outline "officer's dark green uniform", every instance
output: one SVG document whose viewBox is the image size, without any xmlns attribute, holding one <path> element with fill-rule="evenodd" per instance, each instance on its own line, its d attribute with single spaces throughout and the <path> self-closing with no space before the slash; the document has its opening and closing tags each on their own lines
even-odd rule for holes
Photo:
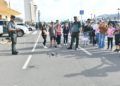
<svg viewBox="0 0 120 86">
<path fill-rule="evenodd" d="M 8 31 L 9 31 L 12 43 L 11 47 L 12 45 L 12 53 L 13 55 L 17 55 L 18 53 L 16 49 L 17 37 L 17 29 L 15 28 L 15 24 L 14 19 L 15 21 L 15 16 L 11 16 L 11 19 L 9 23 L 8 24 Z"/>
</svg>

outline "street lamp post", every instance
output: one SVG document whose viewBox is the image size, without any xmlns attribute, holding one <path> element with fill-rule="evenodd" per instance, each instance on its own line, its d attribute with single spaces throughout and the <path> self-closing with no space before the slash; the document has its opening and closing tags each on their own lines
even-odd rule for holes
<svg viewBox="0 0 120 86">
<path fill-rule="evenodd" d="M 120 10 L 120 8 L 116 9 L 118 10 L 118 22 L 120 18 L 119 12 Z"/>
<path fill-rule="evenodd" d="M 40 22 L 40 10 L 38 10 L 38 22 Z"/>
<path fill-rule="evenodd" d="M 38 28 L 40 28 L 40 10 L 38 10 Z"/>
<path fill-rule="evenodd" d="M 36 21 L 36 15 L 37 9 L 37 5 L 34 5 L 34 13 L 35 23 Z"/>
<path fill-rule="evenodd" d="M 40 24 L 40 10 L 38 10 L 38 21 Z"/>
</svg>

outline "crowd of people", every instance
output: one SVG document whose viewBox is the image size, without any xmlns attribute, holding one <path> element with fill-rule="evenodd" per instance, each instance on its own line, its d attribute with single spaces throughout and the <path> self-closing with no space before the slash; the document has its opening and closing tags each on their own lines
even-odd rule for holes
<svg viewBox="0 0 120 86">
<path fill-rule="evenodd" d="M 74 18 L 74 23 L 70 23 L 66 22 L 63 24 L 61 24 L 59 20 L 56 20 L 56 22 L 52 22 L 49 24 L 44 23 L 46 22 L 42 23 L 41 22 L 40 29 L 42 33 L 42 36 L 44 40 L 43 45 L 44 48 L 48 48 L 46 46 L 46 39 L 48 38 L 46 38 L 49 32 L 50 40 L 50 47 L 60 47 L 61 45 L 61 41 L 62 35 L 64 39 L 63 40 L 64 45 L 67 45 L 68 43 L 68 37 L 70 33 L 71 35 L 71 43 L 69 48 L 67 49 L 72 49 L 73 41 L 74 43 L 76 38 L 76 49 L 78 48 L 79 40 L 79 36 L 81 25 L 80 20 L 79 22 L 76 16 Z M 47 28 L 48 26 L 48 30 Z"/>
<path fill-rule="evenodd" d="M 102 20 L 98 21 L 98 22 L 90 20 L 92 19 L 87 19 L 86 21 L 81 23 L 78 19 L 76 15 L 74 18 L 74 22 L 73 23 L 69 22 L 65 22 L 64 24 L 61 24 L 59 20 L 56 20 L 56 22 L 51 21 L 51 23 L 50 24 L 42 23 L 40 27 L 40 28 L 42 32 L 42 36 L 44 40 L 43 45 L 44 48 L 48 48 L 46 46 L 46 42 L 48 33 L 49 33 L 50 39 L 50 47 L 60 47 L 62 43 L 65 45 L 68 45 L 68 38 L 71 38 L 71 41 L 69 47 L 66 49 L 72 49 L 73 47 L 73 45 L 76 41 L 75 50 L 76 50 L 80 47 L 78 47 L 79 45 L 79 39 L 82 38 L 80 41 L 83 41 L 83 45 L 86 46 L 90 44 L 92 44 L 94 46 L 99 46 L 97 47 L 102 49 L 104 48 L 106 43 L 104 42 L 107 41 L 107 45 L 107 49 L 112 50 L 113 50 L 113 46 L 115 43 L 116 49 L 113 51 L 118 52 L 120 51 L 120 27 L 118 23 L 114 24 L 111 22 L 106 22 Z M 62 41 L 61 43 L 61 39 L 62 35 L 63 37 L 63 42 Z M 70 36 L 72 37 L 69 37 Z M 106 39 L 107 37 L 107 40 Z"/>
<path fill-rule="evenodd" d="M 40 31 L 41 29 L 41 34 L 44 41 L 43 42 L 43 47 L 45 48 L 49 48 L 46 46 L 47 38 L 48 34 L 50 38 L 50 47 L 54 47 L 56 48 L 61 46 L 61 43 L 62 43 L 67 46 L 69 44 L 68 41 L 69 38 L 71 38 L 70 44 L 69 47 L 66 48 L 68 49 L 73 49 L 73 44 L 75 44 L 75 49 L 76 51 L 79 47 L 79 43 L 80 41 L 83 42 L 84 47 L 90 44 L 94 45 L 92 46 L 97 46 L 99 48 L 104 49 L 106 42 L 107 41 L 107 49 L 109 50 L 113 50 L 113 46 L 115 45 L 116 47 L 115 52 L 119 52 L 120 50 L 120 27 L 119 23 L 106 22 L 102 20 L 101 20 L 97 22 L 90 19 L 88 19 L 84 22 L 81 22 L 79 21 L 77 16 L 74 16 L 74 22 L 68 22 L 60 23 L 59 19 L 58 21 L 57 19 L 56 22 L 50 21 L 52 22 L 48 23 L 42 22 L 39 26 Z M 17 35 L 17 31 L 19 31 L 19 29 L 15 28 L 15 16 L 12 15 L 10 18 L 11 18 L 10 22 L 8 24 L 8 30 L 11 38 L 12 44 L 12 53 L 13 55 L 17 55 L 18 53 L 17 49 L 16 51 Z M 62 39 L 62 35 L 63 37 L 63 42 L 61 42 Z M 76 45 L 75 43 L 76 41 Z M 107 37 L 107 40 L 106 39 Z M 79 40 L 80 39 L 82 40 Z"/>
<path fill-rule="evenodd" d="M 104 48 L 106 43 L 104 42 L 107 41 L 107 45 L 107 49 L 112 50 L 113 50 L 113 46 L 114 44 L 116 45 L 116 49 L 113 51 L 118 51 L 116 52 L 120 51 L 120 27 L 118 23 L 114 24 L 111 22 L 106 22 L 102 20 L 98 21 L 100 22 L 94 23 L 96 22 L 91 22 L 91 21 L 89 18 L 86 22 L 85 26 L 84 24 L 82 29 L 83 31 L 84 37 L 87 37 L 93 45 L 93 46 L 97 45 L 99 47 L 97 48 L 102 48 L 102 49 Z M 107 40 L 106 39 L 107 37 Z"/>
</svg>

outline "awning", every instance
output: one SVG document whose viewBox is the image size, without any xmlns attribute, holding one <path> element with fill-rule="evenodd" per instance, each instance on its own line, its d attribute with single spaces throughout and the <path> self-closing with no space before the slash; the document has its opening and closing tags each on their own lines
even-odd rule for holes
<svg viewBox="0 0 120 86">
<path fill-rule="evenodd" d="M 0 14 L 3 15 L 7 16 L 14 15 L 20 15 L 21 13 L 10 8 L 8 6 L 7 2 L 3 0 L 0 0 Z"/>
<path fill-rule="evenodd" d="M 6 10 L 9 15 L 20 15 L 21 13 L 17 11 L 10 8 L 6 8 L 8 9 Z"/>
<path fill-rule="evenodd" d="M 21 13 L 10 8 L 6 7 L 4 7 L 0 6 L 0 14 L 8 16 L 13 15 L 20 15 Z"/>
<path fill-rule="evenodd" d="M 0 0 L 0 6 L 6 6 L 7 8 L 8 5 L 6 1 L 2 0 Z"/>
</svg>

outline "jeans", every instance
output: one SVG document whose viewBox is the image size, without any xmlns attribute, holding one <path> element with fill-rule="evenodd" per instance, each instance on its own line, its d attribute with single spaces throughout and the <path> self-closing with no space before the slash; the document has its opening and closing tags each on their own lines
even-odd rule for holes
<svg viewBox="0 0 120 86">
<path fill-rule="evenodd" d="M 96 33 L 96 44 L 99 45 L 99 33 Z"/>
<path fill-rule="evenodd" d="M 64 35 L 64 44 L 68 43 L 68 34 L 66 35 Z"/>
<path fill-rule="evenodd" d="M 12 33 L 11 36 L 12 46 L 11 44 L 12 48 L 12 53 L 16 52 L 16 48 L 17 38 L 17 34 L 16 33 Z"/>
<path fill-rule="evenodd" d="M 105 44 L 105 34 L 101 33 L 99 33 L 99 44 L 98 42 L 99 46 L 98 44 L 99 48 L 104 48 Z"/>
</svg>

